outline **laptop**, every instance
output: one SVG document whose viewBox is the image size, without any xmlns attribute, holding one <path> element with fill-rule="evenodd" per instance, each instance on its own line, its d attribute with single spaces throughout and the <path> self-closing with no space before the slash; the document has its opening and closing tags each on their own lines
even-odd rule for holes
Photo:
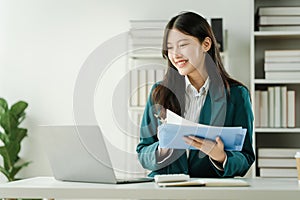
<svg viewBox="0 0 300 200">
<path fill-rule="evenodd" d="M 65 125 L 61 126 L 40 126 L 39 131 L 42 136 L 43 146 L 45 147 L 45 151 L 48 157 L 53 174 L 55 179 L 63 181 L 87 182 L 100 183 L 109 183 L 113 184 L 130 183 L 149 182 L 154 179 L 150 177 L 145 177 L 129 179 L 117 179 L 108 152 L 101 129 L 97 126 L 88 126 Z"/>
</svg>

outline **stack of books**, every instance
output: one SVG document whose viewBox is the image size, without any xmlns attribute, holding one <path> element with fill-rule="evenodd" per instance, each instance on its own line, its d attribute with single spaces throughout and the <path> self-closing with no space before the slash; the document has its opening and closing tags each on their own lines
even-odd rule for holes
<svg viewBox="0 0 300 200">
<path fill-rule="evenodd" d="M 164 27 L 168 22 L 164 20 L 130 20 L 131 27 L 129 33 L 129 45 L 130 49 L 129 53 L 130 61 L 129 65 L 130 73 L 130 106 L 135 107 L 141 107 L 145 106 L 149 93 L 154 83 L 162 80 L 167 66 L 166 60 L 163 59 L 161 54 L 163 37 L 164 31 Z"/>
<path fill-rule="evenodd" d="M 288 148 L 259 148 L 258 151 L 258 165 L 259 173 L 261 177 L 285 177 L 283 178 L 292 177 L 297 177 L 296 161 L 294 157 L 297 151 L 300 151 L 300 149 Z"/>
<path fill-rule="evenodd" d="M 257 22 L 258 30 L 261 31 L 300 31 L 300 7 L 296 6 L 292 6 L 294 7 L 260 7 L 258 8 L 257 17 Z"/>
<path fill-rule="evenodd" d="M 130 106 L 137 107 L 141 107 L 145 106 L 153 84 L 159 81 L 163 80 L 163 79 L 165 72 L 165 64 L 154 63 L 156 62 L 154 61 L 159 62 L 159 60 L 151 59 L 144 59 L 149 61 L 147 65 L 151 66 L 156 66 L 156 68 L 151 68 L 145 69 L 140 66 L 134 66 L 137 68 L 130 71 Z"/>
<path fill-rule="evenodd" d="M 270 86 L 265 90 L 255 90 L 255 126 L 261 128 L 294 128 L 296 125 L 296 118 L 295 101 L 296 103 L 295 96 L 295 90 L 287 90 L 287 86 Z"/>
<path fill-rule="evenodd" d="M 132 20 L 131 19 L 130 24 L 131 27 L 129 32 L 130 42 L 129 46 L 130 45 L 134 53 L 140 53 L 143 55 L 147 54 L 148 55 L 154 53 L 154 54 L 158 53 L 159 56 L 161 51 L 165 25 L 167 24 L 167 21 L 163 20 Z M 156 51 L 154 50 L 160 50 L 158 51 L 154 52 Z"/>
<path fill-rule="evenodd" d="M 265 77 L 266 79 L 275 80 L 298 80 L 300 76 L 300 50 L 267 50 L 263 53 L 265 53 L 264 58 L 265 58 L 264 65 Z"/>
</svg>

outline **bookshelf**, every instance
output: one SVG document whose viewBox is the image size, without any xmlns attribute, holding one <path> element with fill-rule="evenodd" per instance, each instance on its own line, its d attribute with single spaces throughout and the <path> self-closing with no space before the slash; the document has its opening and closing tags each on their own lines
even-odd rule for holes
<svg viewBox="0 0 300 200">
<path fill-rule="evenodd" d="M 259 18 L 261 17 L 259 10 L 267 8 L 272 14 L 281 17 L 285 11 L 291 8 L 294 10 L 300 10 L 300 2 L 296 0 L 288 0 L 290 1 L 280 0 L 273 1 L 267 0 L 253 0 L 252 5 L 253 20 L 251 24 L 252 30 L 250 42 L 251 48 L 251 62 L 250 87 L 253 106 L 253 110 L 255 117 L 255 124 L 253 138 L 253 143 L 255 150 L 257 159 L 253 167 L 253 177 L 295 177 L 298 175 L 294 172 L 295 167 L 291 166 L 287 167 L 279 167 L 282 163 L 278 163 L 292 158 L 296 150 L 300 150 L 300 76 L 292 76 L 300 73 L 300 53 L 294 62 L 299 63 L 296 68 L 293 69 L 292 74 L 286 73 L 287 69 L 280 68 L 281 77 L 272 76 L 274 69 L 268 71 L 266 63 L 271 64 L 280 62 L 283 66 L 287 66 L 295 57 L 291 58 L 287 55 L 284 55 L 287 50 L 300 50 L 300 24 L 291 26 L 287 24 L 281 25 L 266 24 L 264 29 L 260 24 Z M 283 52 L 279 57 L 286 57 L 284 61 L 275 61 L 276 59 L 268 61 L 266 53 L 271 50 L 271 53 L 278 51 Z M 272 163 L 277 163 L 279 166 L 275 165 L 259 165 L 257 161 L 262 159 L 270 159 Z M 288 91 L 294 91 L 294 95 L 290 92 L 290 99 L 286 91 L 280 89 L 280 96 L 275 91 L 275 95 L 270 88 L 284 88 Z M 266 152 L 269 157 L 265 158 L 261 152 Z M 267 105 L 262 102 L 267 96 Z M 276 14 L 274 7 L 282 13 Z M 280 152 L 287 152 L 283 158 Z M 267 112 L 267 121 L 261 118 L 266 116 Z M 288 170 L 292 172 L 288 174 L 283 172 Z M 283 15 L 290 15 L 288 12 Z M 300 17 L 300 12 L 297 16 L 295 17 Z M 264 91 L 264 96 L 262 96 L 262 91 Z M 263 105 L 266 105 L 263 109 Z"/>
<path fill-rule="evenodd" d="M 126 142 L 126 148 L 128 152 L 135 153 L 135 149 L 139 141 L 139 130 L 145 105 L 151 89 L 154 83 L 162 80 L 165 73 L 167 65 L 161 54 L 164 27 L 168 21 L 165 20 L 130 20 L 130 28 L 128 36 L 128 47 L 129 51 L 128 56 L 127 69 L 129 73 L 129 80 L 128 87 L 130 91 L 128 99 L 129 110 L 128 111 L 128 130 L 130 130 L 129 136 Z M 134 171 L 136 174 L 129 174 L 129 178 L 138 175 L 147 175 L 149 172 L 140 166 L 137 157 L 136 160 L 132 160 L 128 159 L 127 162 L 128 171 Z"/>
</svg>

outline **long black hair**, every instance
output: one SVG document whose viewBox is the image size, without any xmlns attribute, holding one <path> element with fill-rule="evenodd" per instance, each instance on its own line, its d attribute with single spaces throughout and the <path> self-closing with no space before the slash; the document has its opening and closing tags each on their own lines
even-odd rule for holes
<svg viewBox="0 0 300 200">
<path fill-rule="evenodd" d="M 216 72 L 220 78 L 222 83 L 225 87 L 228 95 L 230 91 L 230 84 L 236 84 L 243 85 L 236 80 L 232 79 L 225 69 L 222 62 L 217 44 L 216 39 L 212 30 L 206 19 L 199 15 L 193 12 L 183 12 L 176 16 L 171 19 L 166 26 L 164 32 L 162 51 L 162 56 L 166 59 L 168 63 L 168 67 L 167 72 L 161 84 L 158 85 L 154 90 L 152 94 L 152 99 L 156 105 L 160 105 L 162 109 L 160 113 L 164 118 L 164 110 L 167 109 L 171 110 L 179 115 L 183 116 L 185 107 L 185 81 L 184 76 L 180 75 L 177 70 L 168 57 L 168 53 L 167 42 L 169 33 L 171 29 L 176 29 L 183 33 L 194 37 L 198 39 L 201 45 L 204 40 L 208 36 L 211 40 L 211 47 L 207 53 L 215 64 L 216 66 Z"/>
</svg>

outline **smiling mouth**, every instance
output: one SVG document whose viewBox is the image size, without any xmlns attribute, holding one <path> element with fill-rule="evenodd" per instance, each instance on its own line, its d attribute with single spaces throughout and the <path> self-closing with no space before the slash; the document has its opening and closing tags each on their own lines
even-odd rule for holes
<svg viewBox="0 0 300 200">
<path fill-rule="evenodd" d="M 181 60 L 174 63 L 176 63 L 176 67 L 177 66 L 180 68 L 185 66 L 187 62 L 188 64 L 188 61 L 186 60 Z"/>
</svg>

